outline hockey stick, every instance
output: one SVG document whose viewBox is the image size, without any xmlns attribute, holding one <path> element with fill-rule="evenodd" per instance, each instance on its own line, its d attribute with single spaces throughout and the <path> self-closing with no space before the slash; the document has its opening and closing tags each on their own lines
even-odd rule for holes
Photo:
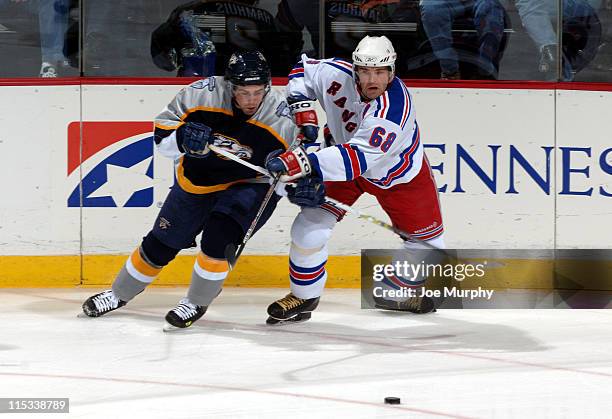
<svg viewBox="0 0 612 419">
<path fill-rule="evenodd" d="M 232 160 L 257 172 L 264 175 L 269 177 L 273 177 L 267 170 L 262 167 L 253 164 L 247 161 L 242 159 L 234 154 L 224 149 L 214 145 L 215 144 L 210 144 L 209 147 L 212 151 L 216 153 Z"/>
<path fill-rule="evenodd" d="M 233 243 L 227 245 L 224 253 L 228 263 L 230 271 L 233 269 L 236 264 L 238 259 L 245 248 L 246 244 L 253 234 L 259 221 L 275 191 L 276 186 L 280 179 L 280 174 L 275 177 L 268 190 L 257 213 L 245 235 L 242 242 L 237 249 Z"/>
<path fill-rule="evenodd" d="M 326 202 L 335 206 L 340 209 L 353 214 L 358 217 L 395 233 L 399 235 L 403 239 L 418 243 L 427 248 L 434 250 L 442 250 L 427 242 L 416 237 L 389 224 L 370 215 L 365 214 L 358 210 L 352 207 L 342 203 L 330 197 L 326 197 Z M 211 150 L 238 163 L 267 176 L 275 179 L 274 184 L 275 186 L 278 181 L 278 177 L 275 177 L 263 167 L 254 165 L 227 151 L 211 144 Z"/>
<path fill-rule="evenodd" d="M 251 224 L 244 237 L 242 243 L 237 247 L 232 243 L 228 244 L 224 250 L 224 254 L 228 263 L 230 271 L 233 269 L 237 262 L 237 261 L 254 232 L 258 223 L 275 191 L 275 189 L 280 179 L 280 174 L 273 176 L 266 170 L 260 167 L 247 162 L 241 159 L 235 155 L 221 148 L 211 144 L 209 146 L 212 151 L 223 156 L 240 163 L 258 172 L 262 173 L 262 169 L 267 176 L 273 177 L 273 180 Z M 293 147 L 299 145 L 299 140 L 295 140 Z"/>
</svg>

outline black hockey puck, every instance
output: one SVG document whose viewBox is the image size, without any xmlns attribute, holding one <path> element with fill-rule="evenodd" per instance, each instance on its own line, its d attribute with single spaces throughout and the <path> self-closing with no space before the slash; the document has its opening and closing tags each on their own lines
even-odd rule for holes
<svg viewBox="0 0 612 419">
<path fill-rule="evenodd" d="M 400 404 L 400 398 L 398 397 L 385 397 L 384 402 L 386 404 L 390 404 L 395 405 Z"/>
</svg>

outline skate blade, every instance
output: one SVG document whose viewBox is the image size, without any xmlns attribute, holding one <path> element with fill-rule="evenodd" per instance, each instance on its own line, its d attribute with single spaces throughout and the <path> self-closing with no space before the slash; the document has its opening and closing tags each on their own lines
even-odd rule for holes
<svg viewBox="0 0 612 419">
<path fill-rule="evenodd" d="M 287 324 L 297 323 L 301 323 L 306 321 L 311 318 L 311 312 L 305 312 L 297 315 L 291 318 L 283 320 L 278 319 L 270 316 L 266 321 L 266 324 L 272 326 L 279 326 Z"/>
<path fill-rule="evenodd" d="M 383 310 L 388 311 L 394 311 L 406 313 L 417 314 L 428 314 L 438 312 L 435 308 L 430 311 L 420 311 L 412 310 L 405 308 L 401 308 L 384 306 L 376 304 L 375 304 L 374 308 Z"/>
<path fill-rule="evenodd" d="M 162 328 L 163 332 L 167 333 L 171 333 L 181 331 L 188 329 L 189 328 L 180 328 L 170 324 L 166 322 Z"/>
</svg>

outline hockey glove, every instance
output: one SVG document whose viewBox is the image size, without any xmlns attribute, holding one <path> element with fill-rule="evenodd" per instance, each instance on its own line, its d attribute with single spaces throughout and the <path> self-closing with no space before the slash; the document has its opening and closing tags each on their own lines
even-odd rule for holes
<svg viewBox="0 0 612 419">
<path fill-rule="evenodd" d="M 317 141 L 319 131 L 318 120 L 314 105 L 314 101 L 300 94 L 288 97 L 287 101 L 293 116 L 296 124 L 300 130 L 300 133 L 303 137 L 303 142 L 307 144 Z"/>
<path fill-rule="evenodd" d="M 317 207 L 325 202 L 325 187 L 322 179 L 313 177 L 306 177 L 298 180 L 296 186 L 288 185 L 286 186 L 287 196 L 290 202 L 301 207 Z"/>
<path fill-rule="evenodd" d="M 195 122 L 187 122 L 178 128 L 176 132 L 177 144 L 180 150 L 185 152 L 188 155 L 195 158 L 203 158 L 207 157 L 210 151 L 209 146 L 214 140 L 212 133 L 212 129 L 203 123 Z"/>
<path fill-rule="evenodd" d="M 280 179 L 281 182 L 289 182 L 293 180 L 311 175 L 313 168 L 305 149 L 303 147 L 299 147 L 293 150 L 283 152 L 279 155 L 277 150 L 269 154 L 266 160 L 266 167 L 273 175 L 281 174 Z"/>
<path fill-rule="evenodd" d="M 332 147 L 337 144 L 336 143 L 327 124 L 325 124 L 323 131 L 323 135 L 325 147 Z"/>
</svg>

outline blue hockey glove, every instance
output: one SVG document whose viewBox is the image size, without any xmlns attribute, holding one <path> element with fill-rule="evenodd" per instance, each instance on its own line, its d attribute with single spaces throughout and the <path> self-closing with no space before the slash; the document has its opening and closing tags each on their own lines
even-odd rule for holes
<svg viewBox="0 0 612 419">
<path fill-rule="evenodd" d="M 299 179 L 295 187 L 289 184 L 286 188 L 288 200 L 292 203 L 302 207 L 317 207 L 325 202 L 325 187 L 323 181 L 319 178 L 308 177 Z"/>
<path fill-rule="evenodd" d="M 203 158 L 207 157 L 210 151 L 209 146 L 214 140 L 212 133 L 212 129 L 203 123 L 195 122 L 188 122 L 179 127 L 176 133 L 177 143 L 180 150 L 192 157 L 199 158 Z"/>
</svg>

